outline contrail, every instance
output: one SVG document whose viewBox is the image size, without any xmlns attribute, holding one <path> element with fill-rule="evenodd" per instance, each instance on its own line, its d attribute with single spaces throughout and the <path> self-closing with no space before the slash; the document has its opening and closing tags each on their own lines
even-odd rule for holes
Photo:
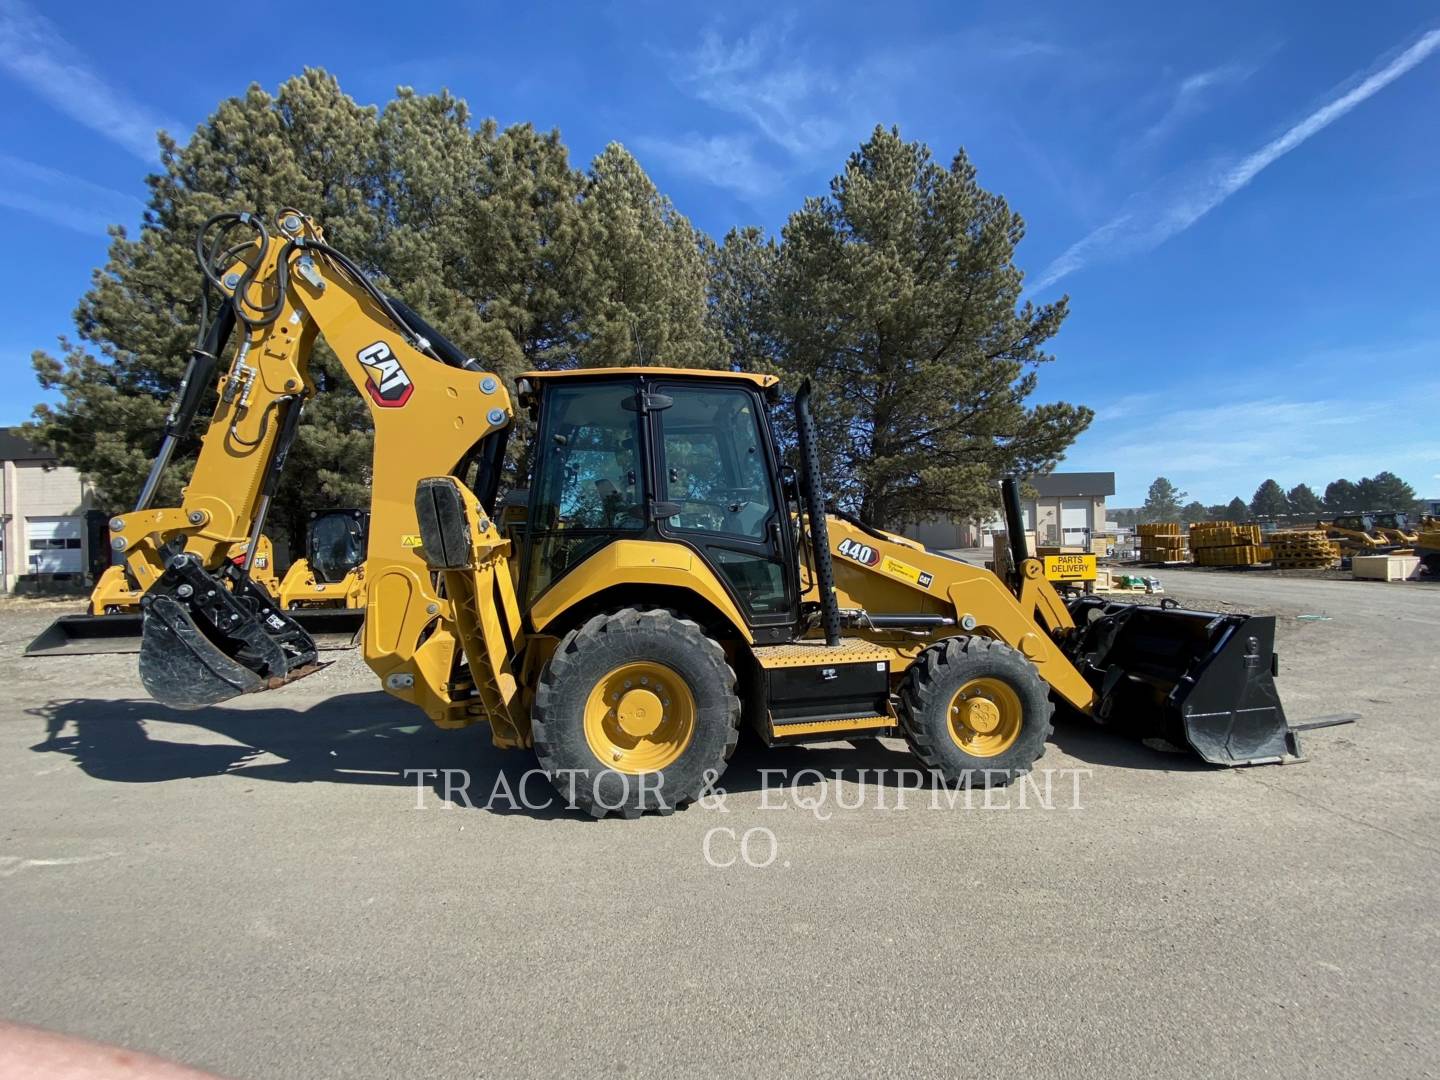
<svg viewBox="0 0 1440 1080">
<path fill-rule="evenodd" d="M 1097 259 L 1150 250 L 1182 231 L 1252 181 L 1262 170 L 1343 116 L 1440 49 L 1440 28 L 1428 31 L 1383 68 L 1311 114 L 1272 141 L 1234 165 L 1224 169 L 1161 206 L 1150 206 L 1125 212 L 1075 243 L 1046 267 L 1029 291 L 1042 289 Z"/>
<path fill-rule="evenodd" d="M 153 163 L 159 155 L 155 132 L 161 128 L 180 133 L 183 129 L 146 109 L 113 87 L 66 42 L 52 22 L 30 9 L 22 0 L 0 0 L 0 68 L 61 112 L 121 146 L 143 160 Z"/>
</svg>

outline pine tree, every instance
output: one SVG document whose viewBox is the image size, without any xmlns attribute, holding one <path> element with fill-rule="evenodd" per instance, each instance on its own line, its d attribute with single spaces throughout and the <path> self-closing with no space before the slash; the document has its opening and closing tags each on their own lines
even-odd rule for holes
<svg viewBox="0 0 1440 1080">
<path fill-rule="evenodd" d="M 1308 517 L 1320 514 L 1323 508 L 1320 499 L 1308 485 L 1301 483 L 1290 489 L 1286 496 L 1292 514 Z"/>
<path fill-rule="evenodd" d="M 773 295 L 779 260 L 779 246 L 757 227 L 730 230 L 720 245 L 710 245 L 707 254 L 709 266 L 709 297 L 712 320 L 724 343 L 729 366 L 742 371 L 778 371 L 779 345 L 774 324 Z"/>
<path fill-rule="evenodd" d="M 1140 511 L 1140 519 L 1144 522 L 1165 522 L 1178 521 L 1181 515 L 1181 501 L 1187 497 L 1187 493 L 1178 489 L 1166 478 L 1162 476 L 1156 478 L 1149 487 L 1146 500 Z"/>
<path fill-rule="evenodd" d="M 1383 471 L 1372 477 L 1363 478 L 1356 485 L 1356 496 L 1361 509 L 1372 511 L 1391 511 L 1410 512 L 1418 501 L 1414 488 L 1390 471 Z"/>
<path fill-rule="evenodd" d="M 822 449 L 830 491 L 840 503 L 881 528 L 933 513 L 965 518 L 989 511 L 998 503 L 996 480 L 1006 473 L 1029 475 L 1048 471 L 1093 417 L 1089 409 L 1064 403 L 1029 405 L 1039 365 L 1052 359 L 1042 347 L 1060 329 L 1067 303 L 1019 305 L 1023 276 L 1012 260 L 1024 226 L 1001 198 L 982 189 L 966 155 L 957 152 L 948 169 L 936 164 L 924 144 L 903 141 L 898 132 L 877 127 L 832 182 L 828 196 L 809 199 L 783 228 L 771 303 L 777 362 L 793 386 L 806 376 L 815 380 L 817 422 L 829 434 Z M 752 342 L 730 340 L 729 353 L 748 355 Z"/>
<path fill-rule="evenodd" d="M 1237 496 L 1225 507 L 1224 520 L 1240 523 L 1250 520 L 1250 508 L 1241 497 Z"/>
<path fill-rule="evenodd" d="M 1356 485 L 1344 478 L 1333 481 L 1327 485 L 1324 495 L 1324 508 L 1326 512 L 1333 515 L 1365 509 L 1361 505 Z"/>
<path fill-rule="evenodd" d="M 1291 510 L 1284 491 L 1275 479 L 1266 479 L 1257 489 L 1250 503 L 1250 510 L 1254 517 L 1272 520 L 1286 514 Z"/>
<path fill-rule="evenodd" d="M 1191 501 L 1181 508 L 1180 512 L 1181 520 L 1185 522 L 1203 522 L 1208 520 L 1208 512 L 1206 507 L 1198 501 Z"/>
<path fill-rule="evenodd" d="M 724 361 L 722 338 L 709 315 L 706 291 L 708 272 L 700 235 L 655 187 L 633 156 L 618 143 L 611 143 L 592 163 L 582 208 L 586 229 L 586 254 L 597 294 L 585 324 L 587 343 L 582 362 L 593 365 L 646 364 L 679 367 L 719 367 Z"/>
<path fill-rule="evenodd" d="M 211 214 L 243 208 L 271 216 L 282 207 L 297 207 L 321 221 L 329 241 L 423 314 L 434 327 L 508 381 L 525 368 L 633 361 L 638 353 L 655 362 L 711 366 L 722 361 L 721 340 L 705 302 L 706 262 L 697 233 L 657 192 L 630 155 L 612 146 L 588 174 L 572 168 L 560 136 L 521 124 L 500 132 L 492 121 L 475 125 L 464 102 L 446 93 L 424 96 L 402 88 L 382 112 L 355 104 L 324 70 L 306 70 L 271 95 L 257 86 L 221 104 L 183 147 L 166 138 L 142 228 L 135 238 L 115 231 L 108 258 L 76 312 L 78 342 L 63 341 L 60 358 L 37 352 L 34 363 L 42 387 L 61 391 L 61 403 L 37 408 L 30 434 L 93 481 L 101 507 L 114 511 L 132 506 L 196 333 L 200 277 L 192 256 L 195 232 Z M 368 503 L 371 438 L 368 410 L 323 342 L 311 358 L 319 393 L 309 404 L 268 524 L 273 537 L 295 541 L 308 508 Z M 175 504 L 197 448 L 193 441 L 174 460 L 158 496 L 158 505 Z"/>
</svg>

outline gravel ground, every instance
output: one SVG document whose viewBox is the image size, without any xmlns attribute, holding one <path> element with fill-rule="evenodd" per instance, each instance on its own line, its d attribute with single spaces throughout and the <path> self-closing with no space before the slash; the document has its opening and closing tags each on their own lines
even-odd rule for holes
<svg viewBox="0 0 1440 1080">
<path fill-rule="evenodd" d="M 592 823 L 555 809 L 515 809 L 493 791 L 522 789 L 530 755 L 492 750 L 482 732 L 442 732 L 380 693 L 355 653 L 293 687 L 191 713 L 145 701 L 129 656 L 21 660 L 20 648 L 58 610 L 54 603 L 0 606 L 0 674 L 10 691 L 0 710 L 0 1015 L 159 1053 L 233 1077 L 862 1074 L 894 1071 L 1090 1077 L 1435 1075 L 1440 1057 L 1440 840 L 1433 728 L 1440 682 L 1440 593 L 1431 587 L 1164 570 L 1166 593 L 1191 607 L 1276 613 L 1284 699 L 1292 718 L 1356 710 L 1362 723 L 1305 735 L 1306 762 L 1245 770 L 1212 769 L 1078 723 L 1061 724 L 1041 763 L 1053 785 L 947 807 L 894 773 L 914 762 L 894 740 L 767 752 L 744 744 L 721 783 L 723 799 L 670 817 Z M 467 768 L 472 806 L 439 779 L 419 784 L 405 770 Z"/>
</svg>

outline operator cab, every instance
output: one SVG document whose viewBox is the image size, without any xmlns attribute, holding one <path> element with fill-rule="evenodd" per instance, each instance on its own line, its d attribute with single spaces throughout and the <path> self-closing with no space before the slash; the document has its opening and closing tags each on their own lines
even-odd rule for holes
<svg viewBox="0 0 1440 1080">
<path fill-rule="evenodd" d="M 362 509 L 341 509 L 311 512 L 307 533 L 306 547 L 308 563 L 317 583 L 339 583 L 364 560 L 366 555 L 369 512 Z"/>
<path fill-rule="evenodd" d="M 794 539 L 767 405 L 779 397 L 775 376 L 686 369 L 615 368 L 529 373 L 520 378 L 520 403 L 529 407 L 537 423 L 519 585 L 525 611 L 566 574 L 613 541 L 622 539 L 679 542 L 694 551 L 712 570 L 746 620 L 758 643 L 791 639 L 800 614 Z"/>
</svg>

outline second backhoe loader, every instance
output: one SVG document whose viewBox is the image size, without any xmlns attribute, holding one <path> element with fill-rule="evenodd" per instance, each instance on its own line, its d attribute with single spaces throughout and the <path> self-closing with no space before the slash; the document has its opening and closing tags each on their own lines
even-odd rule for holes
<svg viewBox="0 0 1440 1080">
<path fill-rule="evenodd" d="M 485 724 L 498 747 L 531 748 L 563 797 L 594 815 L 668 811 L 696 799 L 725 767 L 744 724 L 768 744 L 898 735 L 947 784 L 1002 784 L 1027 771 L 1044 750 L 1056 704 L 1106 724 L 1166 739 L 1222 766 L 1276 762 L 1298 753 L 1275 688 L 1274 619 L 1060 598 L 1024 545 L 1015 484 L 1005 486 L 1015 571 L 1006 579 L 826 509 L 807 385 L 795 399 L 799 468 L 784 468 L 770 422 L 780 391 L 773 375 L 642 367 L 533 372 L 519 378 L 514 399 L 500 379 L 378 288 L 301 213 L 283 210 L 272 224 L 252 213 L 215 217 L 198 245 L 204 276 L 226 299 L 186 382 L 212 378 L 232 328 L 239 340 L 219 376 L 219 399 L 182 506 L 121 515 L 128 557 L 161 568 L 145 598 L 140 676 L 156 700 L 200 708 L 240 693 L 277 687 L 314 671 L 318 659 L 310 636 L 218 552 L 259 529 L 306 399 L 316 391 L 308 368 L 313 341 L 322 334 L 372 412 L 374 435 L 363 654 L 387 693 L 412 703 L 443 728 Z M 523 506 L 513 498 L 498 519 L 502 471 L 517 407 L 530 413 L 535 432 Z"/>
<path fill-rule="evenodd" d="M 368 512 L 359 508 L 311 512 L 307 526 L 305 555 L 292 563 L 278 587 L 279 603 L 287 610 L 337 609 L 362 611 L 365 604 L 365 572 L 364 561 L 369 518 Z"/>
</svg>

